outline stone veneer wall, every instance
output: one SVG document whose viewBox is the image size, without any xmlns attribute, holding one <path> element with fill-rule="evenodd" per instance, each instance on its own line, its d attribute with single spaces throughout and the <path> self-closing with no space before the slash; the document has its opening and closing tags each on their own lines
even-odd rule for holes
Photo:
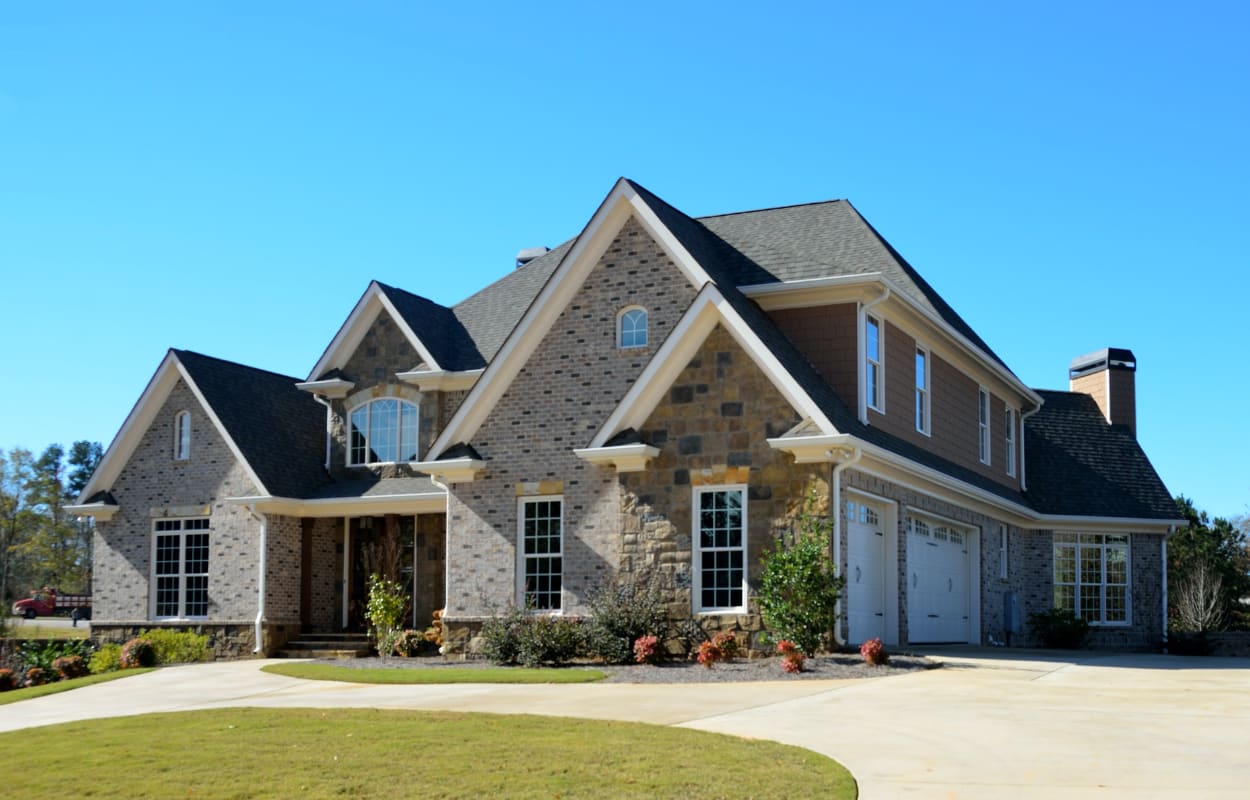
<svg viewBox="0 0 1250 800">
<path fill-rule="evenodd" d="M 777 535 L 791 531 L 811 492 L 815 494 L 811 512 L 828 516 L 830 466 L 825 464 L 795 465 L 792 457 L 771 448 L 766 439 L 781 435 L 800 421 L 794 410 L 726 329 L 718 325 L 670 388 L 667 398 L 656 407 L 643 428 L 642 437 L 662 449 L 644 471 L 620 475 L 623 494 L 621 571 L 626 574 L 657 573 L 669 596 L 670 616 L 677 621 L 696 617 L 706 631 L 727 630 L 747 632 L 752 646 L 760 646 L 755 636 L 762 628 L 755 595 L 763 552 L 775 548 Z M 692 596 L 694 561 L 693 501 L 696 487 L 739 484 L 747 485 L 747 576 L 750 589 L 747 614 L 695 614 Z"/>
<path fill-rule="evenodd" d="M 153 519 L 164 517 L 206 517 L 210 518 L 209 592 L 208 622 L 231 624 L 251 624 L 257 609 L 257 537 L 260 524 L 244 507 L 224 500 L 229 497 L 255 495 L 257 490 L 187 386 L 179 380 L 110 490 L 120 506 L 112 521 L 97 523 L 93 544 L 95 584 L 93 611 L 95 627 L 114 624 L 151 625 L 150 581 Z M 173 419 L 180 410 L 189 410 L 193 419 L 189 460 L 173 460 Z"/>
<path fill-rule="evenodd" d="M 635 219 L 629 219 L 471 441 L 486 462 L 486 469 L 473 483 L 453 484 L 448 506 L 448 644 L 453 651 L 464 648 L 478 621 L 517 599 L 517 529 L 518 495 L 563 494 L 563 611 L 585 613 L 587 593 L 613 574 L 621 554 L 620 490 L 614 470 L 591 465 L 573 455 L 573 448 L 586 446 L 694 299 L 695 289 Z M 616 349 L 616 314 L 622 307 L 641 303 L 649 312 L 649 335 L 647 348 Z"/>
<path fill-rule="evenodd" d="M 181 632 L 185 631 L 208 636 L 208 648 L 213 659 L 220 660 L 271 656 L 284 646 L 286 642 L 298 637 L 301 627 L 297 624 L 262 624 L 263 653 L 254 653 L 255 641 L 254 623 L 241 623 L 225 624 L 193 622 L 161 622 L 159 627 Z M 97 623 L 93 621 L 91 628 L 91 640 L 97 645 L 108 643 L 121 644 L 140 635 L 143 630 L 157 625 Z"/>
</svg>

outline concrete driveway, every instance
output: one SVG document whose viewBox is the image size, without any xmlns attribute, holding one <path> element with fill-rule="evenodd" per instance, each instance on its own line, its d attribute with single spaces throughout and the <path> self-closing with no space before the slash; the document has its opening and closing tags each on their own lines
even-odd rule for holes
<svg viewBox="0 0 1250 800">
<path fill-rule="evenodd" d="M 1250 795 L 1250 660 L 1130 655 L 1051 656 L 961 649 L 934 653 L 947 666 L 940 670 L 872 680 L 676 685 L 593 684 L 558 686 L 378 686 L 301 681 L 261 673 L 257 661 L 177 667 L 0 708 L 0 731 L 94 717 L 235 706 L 294 707 L 370 707 L 544 714 L 660 723 L 796 744 L 835 757 L 858 778 L 862 798 L 1244 798 Z"/>
</svg>

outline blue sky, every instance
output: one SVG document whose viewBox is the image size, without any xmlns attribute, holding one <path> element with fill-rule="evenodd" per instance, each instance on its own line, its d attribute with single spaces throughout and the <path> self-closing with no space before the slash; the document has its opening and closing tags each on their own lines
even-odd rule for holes
<svg viewBox="0 0 1250 800">
<path fill-rule="evenodd" d="M 8 375 L 0 399 L 0 448 L 111 439 L 170 345 L 304 377 L 373 277 L 450 304 L 508 272 L 519 248 L 557 243 L 576 234 L 619 175 L 630 176 L 690 215 L 848 197 L 1031 386 L 1064 389 L 1070 358 L 1104 346 L 1130 347 L 1138 355 L 1139 436 L 1167 485 L 1217 516 L 1250 511 L 1245 313 L 1250 172 L 1250 11 L 1238 3 L 962 4 L 760 3 L 458 4 L 300 2 L 287 4 L 8 4 L 0 8 L 0 326 Z"/>
</svg>

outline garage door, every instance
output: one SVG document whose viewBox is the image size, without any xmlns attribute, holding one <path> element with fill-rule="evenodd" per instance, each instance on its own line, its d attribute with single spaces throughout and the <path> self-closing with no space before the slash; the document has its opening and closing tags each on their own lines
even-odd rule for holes
<svg viewBox="0 0 1250 800">
<path fill-rule="evenodd" d="M 874 637 L 885 638 L 885 540 L 881 509 L 855 500 L 847 503 L 848 539 L 847 602 L 848 640 L 852 643 L 859 643 Z"/>
<path fill-rule="evenodd" d="M 907 574 L 908 640 L 915 643 L 969 642 L 969 601 L 971 582 L 968 546 L 969 535 L 965 530 L 931 520 L 910 516 L 907 520 Z"/>
</svg>

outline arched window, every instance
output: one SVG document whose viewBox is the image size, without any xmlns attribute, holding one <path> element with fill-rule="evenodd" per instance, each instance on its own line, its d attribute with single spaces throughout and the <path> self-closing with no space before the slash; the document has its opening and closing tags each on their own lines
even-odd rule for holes
<svg viewBox="0 0 1250 800">
<path fill-rule="evenodd" d="M 618 346 L 621 349 L 641 348 L 648 346 L 648 312 L 643 308 L 635 306 L 622 310 L 618 316 Z"/>
<path fill-rule="evenodd" d="M 189 459 L 191 436 L 191 414 L 185 410 L 177 413 L 174 420 L 174 459 L 181 461 Z"/>
<path fill-rule="evenodd" d="M 381 398 L 364 403 L 351 410 L 348 453 L 348 465 L 415 461 L 418 457 L 418 406 L 411 402 L 390 398 Z"/>
</svg>

